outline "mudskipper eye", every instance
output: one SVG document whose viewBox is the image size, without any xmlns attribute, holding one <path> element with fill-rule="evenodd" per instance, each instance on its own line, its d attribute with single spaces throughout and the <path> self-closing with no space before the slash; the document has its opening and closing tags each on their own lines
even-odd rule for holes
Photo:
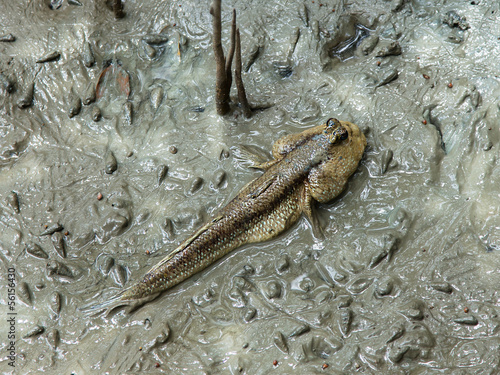
<svg viewBox="0 0 500 375">
<path fill-rule="evenodd" d="M 340 122 L 337 119 L 331 118 L 327 120 L 326 124 L 327 128 L 337 127 L 340 126 Z"/>
<path fill-rule="evenodd" d="M 343 130 L 340 135 L 340 139 L 341 141 L 347 139 L 348 137 L 348 133 L 346 129 L 344 128 L 341 129 Z"/>
<path fill-rule="evenodd" d="M 330 143 L 335 144 L 340 142 L 348 138 L 348 131 L 343 126 L 339 126 L 336 130 L 334 130 L 330 137 Z"/>
</svg>

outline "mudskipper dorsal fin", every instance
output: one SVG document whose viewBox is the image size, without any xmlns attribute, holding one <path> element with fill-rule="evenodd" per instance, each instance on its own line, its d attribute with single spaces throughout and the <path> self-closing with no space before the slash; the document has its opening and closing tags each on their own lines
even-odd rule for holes
<svg viewBox="0 0 500 375">
<path fill-rule="evenodd" d="M 258 147 L 249 145 L 241 145 L 237 148 L 234 148 L 233 151 L 234 155 L 244 164 L 250 168 L 266 170 L 277 162 L 276 160 L 268 160 L 270 159 L 267 153 Z"/>
</svg>

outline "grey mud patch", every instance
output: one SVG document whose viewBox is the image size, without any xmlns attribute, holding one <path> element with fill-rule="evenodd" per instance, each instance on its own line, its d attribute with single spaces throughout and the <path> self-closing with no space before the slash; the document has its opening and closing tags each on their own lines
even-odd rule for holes
<svg viewBox="0 0 500 375">
<path fill-rule="evenodd" d="M 7 324 L 0 324 L 0 364 L 3 373 L 166 373 L 170 374 L 455 373 L 498 373 L 499 367 L 500 202 L 498 64 L 500 32 L 497 1 L 295 1 L 222 1 L 223 45 L 228 45 L 231 8 L 236 7 L 242 36 L 244 79 L 251 106 L 264 108 L 245 120 L 237 106 L 225 119 L 216 116 L 214 104 L 214 72 L 209 1 L 126 1 L 124 18 L 116 20 L 104 1 L 47 1 L 0 2 L 0 256 L 2 267 L 2 322 L 6 317 L 7 291 L 3 288 L 9 267 L 15 267 L 17 302 L 16 369 L 8 366 Z M 260 148 L 265 154 L 278 137 L 314 126 L 332 116 L 358 124 L 367 136 L 369 149 L 341 199 L 319 207 L 326 240 L 315 241 L 305 220 L 274 241 L 245 247 L 131 314 L 119 309 L 109 316 L 87 317 L 78 308 L 105 300 L 134 282 L 259 173 L 246 168 L 233 151 L 242 145 Z"/>
</svg>

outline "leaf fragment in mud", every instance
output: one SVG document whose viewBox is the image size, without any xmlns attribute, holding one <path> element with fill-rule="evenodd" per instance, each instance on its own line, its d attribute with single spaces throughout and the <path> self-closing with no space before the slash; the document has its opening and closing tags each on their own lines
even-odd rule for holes
<svg viewBox="0 0 500 375">
<path fill-rule="evenodd" d="M 40 232 L 40 236 L 48 235 L 52 235 L 53 233 L 62 231 L 65 228 L 59 223 L 55 223 L 46 227 L 46 228 L 41 234 Z"/>
<path fill-rule="evenodd" d="M 51 239 L 54 249 L 60 257 L 65 258 L 66 258 L 66 251 L 63 234 L 60 232 L 56 232 L 51 235 Z"/>
<path fill-rule="evenodd" d="M 99 77 L 98 81 L 96 85 L 96 98 L 99 99 L 103 97 L 107 91 L 112 90 L 117 90 L 118 94 L 122 94 L 128 99 L 130 92 L 130 77 L 126 70 L 122 68 L 120 64 L 116 62 L 113 62 L 105 68 L 104 68 Z"/>
<path fill-rule="evenodd" d="M 352 321 L 353 319 L 353 313 L 351 309 L 347 308 L 346 309 L 342 309 L 340 312 L 339 321 L 339 326 L 340 330 L 344 336 L 346 336 L 350 333 Z"/>
<path fill-rule="evenodd" d="M 274 343 L 279 350 L 286 354 L 288 354 L 289 350 L 285 338 L 281 332 L 278 332 L 274 338 Z"/>
<path fill-rule="evenodd" d="M 478 320 L 474 316 L 470 315 L 472 316 L 463 317 L 454 319 L 453 321 L 456 323 L 465 325 L 469 325 L 473 326 L 478 324 Z"/>
<path fill-rule="evenodd" d="M 306 333 L 310 331 L 310 329 L 309 325 L 305 324 L 300 324 L 292 330 L 292 331 L 289 335 L 289 337 L 294 337 L 299 336 Z"/>
<path fill-rule="evenodd" d="M 48 259 L 48 255 L 47 254 L 38 244 L 34 243 L 28 243 L 25 249 L 27 253 L 36 258 L 43 259 Z"/>
<path fill-rule="evenodd" d="M 57 315 L 58 315 L 61 309 L 61 296 L 59 292 L 55 291 L 50 296 L 49 306 L 52 311 Z"/>
<path fill-rule="evenodd" d="M 13 192 L 12 192 L 10 193 L 9 193 L 6 199 L 6 201 L 13 210 L 17 213 L 21 212 L 20 211 L 19 201 L 17 193 Z"/>
<path fill-rule="evenodd" d="M 18 287 L 18 291 L 17 293 L 20 301 L 21 301 L 27 305 L 31 305 L 32 304 L 32 300 L 31 293 L 29 286 L 26 282 L 22 281 L 19 285 Z"/>
<path fill-rule="evenodd" d="M 17 39 L 16 38 L 13 34 L 9 33 L 9 34 L 4 35 L 0 37 L 0 42 L 13 42 Z"/>
<path fill-rule="evenodd" d="M 45 328 L 43 326 L 37 325 L 36 325 L 27 332 L 23 337 L 24 338 L 32 338 L 37 336 L 41 334 L 45 331 Z"/>
<path fill-rule="evenodd" d="M 35 61 L 38 63 L 42 63 L 54 61 L 59 59 L 60 57 L 60 53 L 56 51 L 52 51 L 44 55 L 37 60 Z"/>
</svg>

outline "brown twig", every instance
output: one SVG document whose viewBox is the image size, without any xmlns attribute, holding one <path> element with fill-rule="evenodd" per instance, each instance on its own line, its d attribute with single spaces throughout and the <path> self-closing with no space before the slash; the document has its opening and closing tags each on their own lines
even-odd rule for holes
<svg viewBox="0 0 500 375">
<path fill-rule="evenodd" d="M 251 109 L 247 100 L 246 95 L 245 89 L 243 83 L 241 73 L 242 68 L 241 55 L 241 46 L 240 33 L 238 28 L 236 31 L 236 46 L 235 69 L 235 81 L 237 89 L 238 94 L 238 98 L 242 108 L 244 116 L 247 118 L 251 117 Z"/>
<path fill-rule="evenodd" d="M 123 5 L 122 0 L 113 0 L 112 5 L 113 12 L 115 16 L 115 18 L 119 19 L 125 17 L 125 13 L 123 9 Z"/>
<path fill-rule="evenodd" d="M 210 12 L 213 17 L 213 46 L 216 65 L 216 107 L 218 115 L 224 115 L 228 113 L 230 109 L 229 102 L 229 96 L 231 84 L 228 80 L 228 75 L 226 72 L 226 61 L 222 47 L 221 36 L 221 0 L 214 0 L 210 10 Z M 233 19 L 235 23 L 234 17 Z"/>
<path fill-rule="evenodd" d="M 235 51 L 235 45 L 236 23 L 236 11 L 237 10 L 233 9 L 233 15 L 231 28 L 230 41 L 230 48 L 228 52 L 225 68 L 227 78 L 229 90 L 232 84 L 232 70 L 231 72 L 233 58 Z"/>
</svg>

